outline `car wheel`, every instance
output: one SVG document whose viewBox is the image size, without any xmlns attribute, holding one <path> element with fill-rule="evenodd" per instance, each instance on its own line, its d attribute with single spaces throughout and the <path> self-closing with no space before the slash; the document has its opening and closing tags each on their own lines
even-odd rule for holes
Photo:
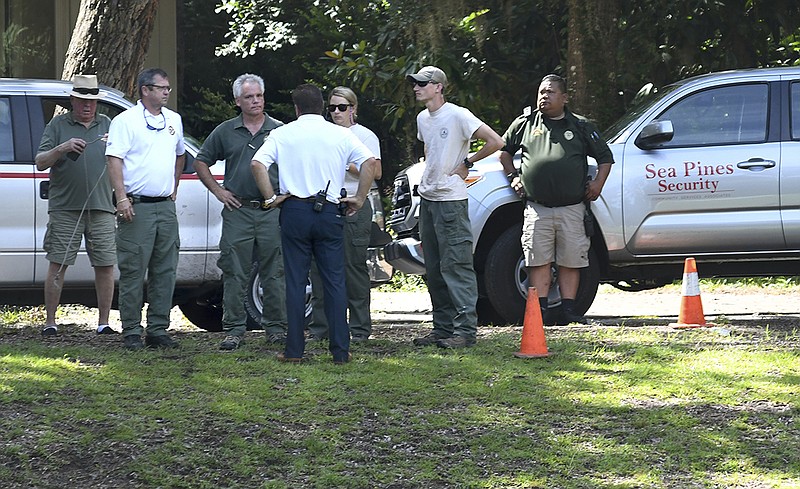
<svg viewBox="0 0 800 489">
<path fill-rule="evenodd" d="M 502 316 L 495 310 L 488 297 L 479 297 L 476 304 L 476 310 L 478 318 L 478 324 L 482 326 L 503 325 L 507 323 L 504 317 Z"/>
<path fill-rule="evenodd" d="M 528 286 L 528 275 L 522 257 L 521 240 L 521 227 L 513 226 L 502 233 L 492 246 L 487 256 L 484 275 L 486 293 L 495 311 L 508 323 L 519 324 L 523 323 Z M 591 248 L 589 254 L 589 267 L 582 269 L 580 283 L 575 304 L 576 312 L 582 315 L 589 309 L 596 295 L 599 282 L 599 269 L 594 252 Z M 551 289 L 548 298 L 549 308 L 560 306 L 561 298 L 557 283 L 557 271 L 554 266 Z"/>
<path fill-rule="evenodd" d="M 247 330 L 262 329 L 261 322 L 263 307 L 263 290 L 261 286 L 258 261 L 254 261 L 246 293 L 245 302 L 245 308 L 247 315 Z M 312 289 L 309 277 L 306 285 L 305 298 L 305 311 L 306 325 L 310 322 L 312 310 L 311 299 L 311 293 Z"/>
<path fill-rule="evenodd" d="M 194 299 L 178 305 L 184 315 L 191 323 L 200 328 L 212 332 L 217 332 L 222 331 L 222 316 L 223 312 L 221 304 L 213 304 L 209 302 L 205 302 L 201 303 Z"/>
<path fill-rule="evenodd" d="M 505 322 L 515 324 L 521 323 L 523 319 L 527 292 L 527 272 L 522 262 L 522 253 L 520 241 L 521 229 L 517 226 L 513 226 L 502 233 L 492 246 L 487 256 L 484 271 L 484 282 L 487 295 L 492 306 Z"/>
</svg>

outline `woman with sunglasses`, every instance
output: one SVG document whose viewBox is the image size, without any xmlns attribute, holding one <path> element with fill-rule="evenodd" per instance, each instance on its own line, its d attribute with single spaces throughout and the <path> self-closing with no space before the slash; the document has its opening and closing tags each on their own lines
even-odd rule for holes
<svg viewBox="0 0 800 489">
<path fill-rule="evenodd" d="M 371 333 L 370 304 L 370 280 L 367 265 L 367 250 L 370 240 L 372 220 L 372 208 L 368 198 L 361 209 L 354 216 L 345 216 L 345 265 L 349 318 L 348 322 L 353 343 L 362 343 L 367 341 Z M 375 133 L 357 122 L 358 99 L 355 93 L 349 87 L 339 86 L 332 90 L 329 96 L 328 112 L 332 121 L 340 126 L 349 128 L 374 155 L 378 163 L 375 179 L 381 179 L 380 152 L 379 140 Z M 312 322 L 309 328 L 311 340 L 321 340 L 328 336 L 328 326 L 325 318 L 323 296 L 315 294 L 312 298 L 313 310 Z M 349 197 L 355 195 L 359 180 L 359 170 L 352 163 L 348 168 L 345 178 L 345 189 Z M 312 273 L 312 290 L 322 291 L 322 283 L 315 269 Z M 373 189 L 378 187 L 373 181 Z"/>
</svg>

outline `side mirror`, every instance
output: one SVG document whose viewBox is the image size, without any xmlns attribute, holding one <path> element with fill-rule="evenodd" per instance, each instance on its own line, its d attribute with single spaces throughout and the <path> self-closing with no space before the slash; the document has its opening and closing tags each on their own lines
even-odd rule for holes
<svg viewBox="0 0 800 489">
<path fill-rule="evenodd" d="M 193 174 L 196 172 L 193 165 L 194 161 L 194 156 L 187 150 L 185 153 L 185 161 L 184 168 L 182 174 Z"/>
<path fill-rule="evenodd" d="M 674 132 L 673 126 L 671 120 L 654 120 L 645 126 L 638 136 L 635 141 L 636 146 L 642 149 L 652 149 L 657 147 L 661 144 L 669 141 L 673 138 Z"/>
</svg>

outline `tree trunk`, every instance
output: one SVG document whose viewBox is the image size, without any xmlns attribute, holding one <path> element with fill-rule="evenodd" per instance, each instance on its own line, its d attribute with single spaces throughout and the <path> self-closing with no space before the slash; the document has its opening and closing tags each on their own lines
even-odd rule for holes
<svg viewBox="0 0 800 489">
<path fill-rule="evenodd" d="M 622 102 L 617 93 L 617 63 L 619 0 L 568 0 L 569 17 L 568 26 L 568 47 L 566 75 L 570 94 L 569 105 L 572 110 L 595 121 L 601 129 L 611 124 L 622 112 Z"/>
<path fill-rule="evenodd" d="M 99 83 L 118 89 L 132 98 L 136 98 L 135 82 L 136 76 L 143 67 L 155 21 L 159 0 L 81 0 L 80 9 L 68 49 L 62 74 L 62 79 L 70 81 L 75 74 L 97 74 Z"/>
</svg>

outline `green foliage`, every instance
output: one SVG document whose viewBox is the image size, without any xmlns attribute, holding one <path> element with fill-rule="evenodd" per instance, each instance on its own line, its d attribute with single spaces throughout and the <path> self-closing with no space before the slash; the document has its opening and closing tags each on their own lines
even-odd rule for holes
<svg viewBox="0 0 800 489">
<path fill-rule="evenodd" d="M 9 325 L 26 322 L 37 322 L 44 323 L 44 310 L 41 308 L 35 308 L 12 306 L 2 306 L 0 309 L 0 324 Z"/>
<path fill-rule="evenodd" d="M 183 109 L 182 117 L 193 121 L 194 125 L 198 126 L 201 122 L 213 127 L 225 120 L 235 117 L 237 113 L 235 106 L 230 103 L 230 95 L 224 95 L 206 88 L 202 87 L 197 90 L 202 98 L 194 104 L 190 105 Z M 195 136 L 201 141 L 205 139 L 205 133 Z"/>
<path fill-rule="evenodd" d="M 399 291 L 408 292 L 427 291 L 427 286 L 423 275 L 408 275 L 398 271 L 395 271 L 390 282 L 380 286 L 377 290 L 381 292 L 395 292 Z"/>
<path fill-rule="evenodd" d="M 323 3 L 300 0 L 185 0 L 190 37 L 186 50 L 202 50 L 203 54 L 187 56 L 187 78 L 192 86 L 187 95 L 197 114 L 204 111 L 201 105 L 209 102 L 203 89 L 226 94 L 236 74 L 249 70 L 266 77 L 268 106 L 278 111 L 277 116 L 286 121 L 294 118 L 287 92 L 299 84 L 310 80 L 326 91 L 337 85 L 350 86 L 360 95 L 359 121 L 376 132 L 382 143 L 385 182 L 390 182 L 396 172 L 421 157 L 421 146 L 416 140 L 415 115 L 420 109 L 403 77 L 428 63 L 438 65 L 449 75 L 448 100 L 467 107 L 501 134 L 526 105 L 535 103 L 535 90 L 542 76 L 553 71 L 569 76 L 567 40 L 571 3 L 579 8 L 582 2 L 557 2 L 553 0 L 444 0 L 437 2 L 362 0 L 331 0 Z M 631 104 L 642 86 L 649 82 L 658 87 L 681 78 L 715 70 L 800 63 L 800 4 L 791 0 L 734 0 L 730 1 L 622 0 L 615 2 L 591 1 L 593 9 L 607 5 L 616 8 L 617 69 L 606 74 L 620 99 L 596 96 L 593 103 L 608 106 L 590 111 L 609 119 Z M 188 131 L 202 137 L 214 127 L 204 122 Z M 228 23 L 227 33 L 213 27 Z M 195 32 L 211 33 L 196 37 Z"/>
</svg>

